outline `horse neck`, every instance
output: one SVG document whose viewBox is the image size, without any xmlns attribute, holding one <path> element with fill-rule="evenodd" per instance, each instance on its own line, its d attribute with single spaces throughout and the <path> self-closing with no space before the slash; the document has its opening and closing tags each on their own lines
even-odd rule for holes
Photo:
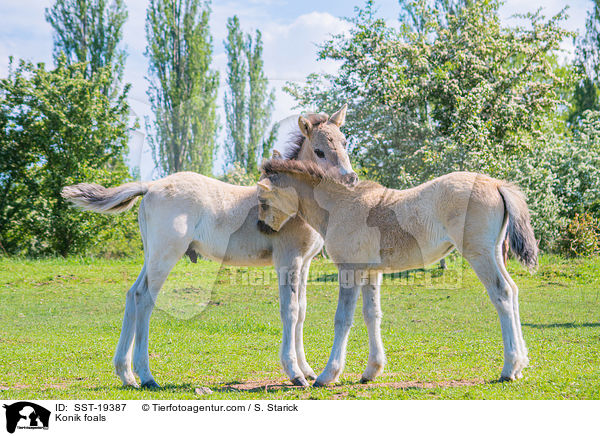
<svg viewBox="0 0 600 436">
<path fill-rule="evenodd" d="M 310 226 L 324 237 L 327 229 L 328 219 L 329 213 L 319 205 L 315 198 L 314 191 L 315 187 L 314 184 L 302 177 L 297 177 L 288 175 L 290 185 L 295 187 L 298 197 L 298 215 L 304 219 Z"/>
</svg>

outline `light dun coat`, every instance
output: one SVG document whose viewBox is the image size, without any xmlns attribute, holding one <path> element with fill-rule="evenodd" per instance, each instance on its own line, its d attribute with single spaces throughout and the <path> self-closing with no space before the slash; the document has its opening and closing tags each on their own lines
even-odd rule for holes
<svg viewBox="0 0 600 436">
<path fill-rule="evenodd" d="M 258 225 L 258 208 L 257 187 L 236 186 L 194 173 L 184 171 L 150 183 L 131 183 L 109 189 L 93 184 L 80 184 L 63 188 L 62 195 L 75 204 L 91 211 L 107 213 L 121 212 L 132 207 L 138 196 L 143 196 L 138 216 L 144 249 L 144 265 L 135 283 L 127 293 L 125 311 L 121 333 L 114 357 L 115 368 L 124 385 L 137 386 L 131 364 L 139 377 L 143 387 L 158 387 L 150 371 L 148 353 L 149 319 L 158 294 L 170 271 L 185 253 L 195 260 L 196 253 L 224 264 L 247 266 L 274 265 L 279 275 L 280 308 L 283 327 L 281 359 L 284 370 L 294 384 L 307 386 L 306 378 L 314 378 L 315 374 L 306 361 L 302 338 L 306 307 L 306 281 L 311 260 L 322 248 L 322 238 L 299 218 L 293 219 L 276 234 L 267 227 Z M 344 123 L 346 104 L 330 118 L 321 114 L 298 118 L 302 135 L 286 154 L 287 158 L 308 160 L 320 164 L 333 165 L 351 181 L 356 181 L 345 148 L 345 138 L 339 129 Z"/>
<path fill-rule="evenodd" d="M 346 346 L 359 291 L 363 293 L 363 313 L 369 334 L 369 359 L 361 380 L 372 380 L 383 371 L 385 359 L 380 332 L 382 312 L 380 306 L 380 288 L 382 273 L 423 267 L 444 257 L 455 248 L 467 259 L 484 285 L 499 315 L 504 345 L 504 363 L 500 379 L 511 380 L 521 377 L 523 368 L 528 364 L 527 350 L 522 336 L 518 304 L 518 288 L 507 272 L 503 261 L 502 246 L 507 230 L 512 250 L 521 261 L 530 268 L 537 266 L 537 248 L 526 203 L 522 194 L 515 186 L 483 175 L 464 172 L 448 174 L 414 188 L 402 191 L 389 189 L 372 182 L 360 182 L 353 189 L 341 184 L 335 174 L 310 163 L 272 160 L 264 163 L 263 170 L 267 177 L 259 182 L 259 199 L 262 205 L 258 216 L 277 231 L 290 219 L 304 218 L 324 239 L 327 252 L 339 270 L 340 287 L 333 348 L 326 367 L 314 384 L 320 386 L 336 381 L 343 371 Z"/>
</svg>

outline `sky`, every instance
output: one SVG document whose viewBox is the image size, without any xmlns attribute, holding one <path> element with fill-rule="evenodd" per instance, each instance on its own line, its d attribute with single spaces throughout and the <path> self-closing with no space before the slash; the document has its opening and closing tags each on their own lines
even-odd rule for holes
<svg viewBox="0 0 600 436">
<path fill-rule="evenodd" d="M 292 98 L 281 90 L 287 81 L 302 82 L 307 75 L 314 72 L 335 73 L 337 66 L 332 61 L 316 61 L 317 46 L 331 35 L 346 32 L 350 25 L 341 18 L 352 16 L 355 6 L 363 6 L 363 0 L 213 0 L 210 24 L 214 47 L 213 68 L 220 70 L 221 82 L 218 99 L 220 119 L 224 124 L 223 100 L 226 71 L 226 57 L 223 44 L 226 34 L 227 17 L 238 15 L 242 27 L 247 33 L 259 28 L 263 35 L 265 73 L 276 93 L 273 121 L 283 121 L 276 147 L 281 148 L 291 129 L 295 127 L 295 117 L 298 113 Z M 9 56 L 52 65 L 52 28 L 44 19 L 44 10 L 52 4 L 52 0 L 0 0 L 0 77 L 7 77 Z M 129 101 L 134 113 L 140 118 L 151 114 L 146 93 L 147 60 L 143 55 L 146 44 L 144 25 L 147 0 L 126 0 L 129 18 L 124 27 L 124 45 L 128 54 L 124 77 L 124 81 L 132 84 Z M 569 1 L 547 0 L 528 2 L 521 0 L 506 0 L 501 9 L 501 18 L 507 24 L 516 24 L 519 20 L 512 15 L 535 11 L 540 6 L 545 16 L 552 16 L 568 5 L 568 18 L 564 25 L 570 31 L 584 30 L 586 13 L 592 4 L 591 0 L 575 0 Z M 131 165 L 140 167 L 142 180 L 148 180 L 155 176 L 150 150 L 142 127 L 131 136 L 129 160 Z M 391 23 L 397 20 L 399 9 L 397 0 L 375 0 L 379 15 Z M 567 60 L 574 49 L 571 41 L 564 41 L 563 47 Z M 215 173 L 222 173 L 223 160 L 221 152 L 216 159 Z M 225 127 L 219 133 L 218 143 L 223 144 L 225 137 Z"/>
</svg>

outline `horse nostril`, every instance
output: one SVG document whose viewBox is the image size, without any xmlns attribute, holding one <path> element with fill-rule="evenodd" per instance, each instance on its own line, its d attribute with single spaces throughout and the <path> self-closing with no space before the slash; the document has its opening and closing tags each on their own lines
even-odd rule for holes
<svg viewBox="0 0 600 436">
<path fill-rule="evenodd" d="M 353 173 L 349 173 L 346 177 L 346 183 L 350 186 L 355 186 L 358 182 L 358 177 L 356 173 L 352 172 Z"/>
</svg>

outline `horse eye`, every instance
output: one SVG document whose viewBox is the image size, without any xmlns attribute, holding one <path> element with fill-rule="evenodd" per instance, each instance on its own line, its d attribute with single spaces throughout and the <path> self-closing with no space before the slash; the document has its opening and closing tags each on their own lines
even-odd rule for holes
<svg viewBox="0 0 600 436">
<path fill-rule="evenodd" d="M 324 158 L 325 157 L 325 153 L 323 151 L 319 149 L 316 149 L 314 150 L 316 155 L 320 158 Z"/>
</svg>

